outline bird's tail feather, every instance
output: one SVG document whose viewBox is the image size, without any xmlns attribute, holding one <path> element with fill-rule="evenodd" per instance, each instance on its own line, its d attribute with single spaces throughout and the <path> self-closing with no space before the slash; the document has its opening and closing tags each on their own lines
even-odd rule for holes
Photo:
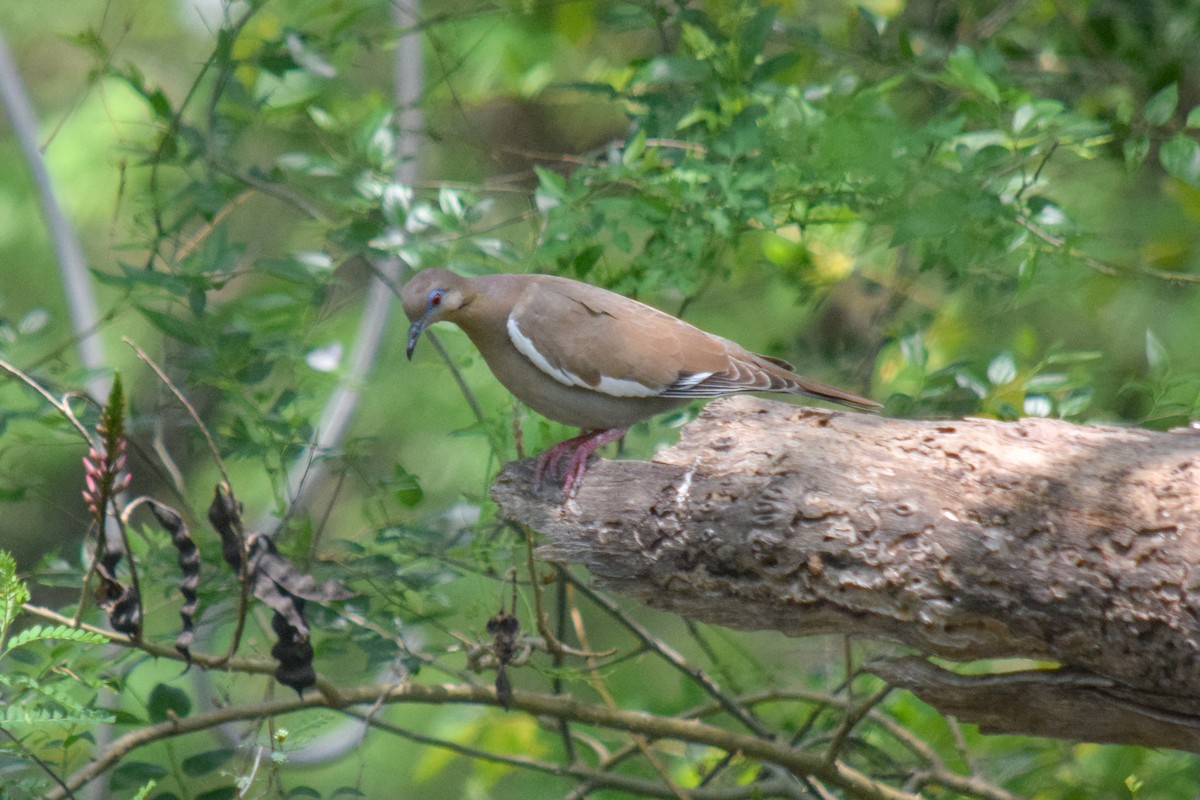
<svg viewBox="0 0 1200 800">
<path fill-rule="evenodd" d="M 878 411 L 883 407 L 881 404 L 848 391 L 807 378 L 801 378 L 795 381 L 798 393 L 803 393 L 824 400 L 867 411 Z"/>
</svg>

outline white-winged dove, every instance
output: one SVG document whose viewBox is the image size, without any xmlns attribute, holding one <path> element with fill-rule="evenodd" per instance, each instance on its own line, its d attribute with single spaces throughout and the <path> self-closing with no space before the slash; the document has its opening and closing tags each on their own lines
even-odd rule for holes
<svg viewBox="0 0 1200 800">
<path fill-rule="evenodd" d="M 599 287 L 556 276 L 525 274 L 498 274 L 467 278 L 445 269 L 425 269 L 402 287 L 403 310 L 411 321 L 406 351 L 410 360 L 423 329 L 441 320 L 453 322 L 467 334 L 499 381 L 522 402 L 548 418 L 584 429 L 583 434 L 550 447 L 537 459 L 534 481 L 539 484 L 547 466 L 555 474 L 562 459 L 570 454 L 562 489 L 568 496 L 585 471 L 588 458 L 597 448 L 622 436 L 631 424 L 697 399 L 742 392 L 800 393 L 862 409 L 878 409 L 879 403 L 796 374 L 788 362 L 750 352 L 731 341 L 703 331 L 667 313 Z"/>
</svg>

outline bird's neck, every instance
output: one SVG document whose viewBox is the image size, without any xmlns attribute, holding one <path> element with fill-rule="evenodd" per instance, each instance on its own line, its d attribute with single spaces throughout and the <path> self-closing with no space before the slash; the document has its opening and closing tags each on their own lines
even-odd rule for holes
<svg viewBox="0 0 1200 800">
<path fill-rule="evenodd" d="M 448 320 L 459 326 L 486 357 L 495 347 L 509 346 L 507 340 L 507 323 L 515 298 L 521 287 L 512 279 L 521 277 L 514 275 L 492 275 L 472 278 L 469 292 L 465 293 L 467 303 Z"/>
</svg>

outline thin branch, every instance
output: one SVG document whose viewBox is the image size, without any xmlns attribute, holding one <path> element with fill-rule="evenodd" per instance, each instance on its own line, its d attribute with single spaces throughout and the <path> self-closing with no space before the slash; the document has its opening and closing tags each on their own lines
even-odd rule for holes
<svg viewBox="0 0 1200 800">
<path fill-rule="evenodd" d="M 566 625 L 569 613 L 573 619 L 577 614 L 577 610 L 569 600 L 569 586 L 562 574 L 564 568 L 558 566 L 556 582 L 556 624 L 555 637 L 558 642 L 562 642 L 566 635 Z M 557 649 L 552 652 L 552 663 L 553 671 L 552 692 L 556 695 L 564 694 L 564 684 L 561 671 L 564 665 L 565 656 L 561 649 Z M 560 723 L 560 733 L 563 741 L 566 758 L 569 763 L 574 763 L 577 759 L 570 727 L 567 721 L 563 720 Z M 517 585 L 514 573 L 512 607 L 514 615 L 516 610 L 516 597 Z M 590 649 L 583 638 L 577 638 L 585 649 Z M 582 630 L 581 624 L 576 624 L 577 633 Z M 537 588 L 535 580 L 534 592 Z"/>
<path fill-rule="evenodd" d="M 363 720 L 376 729 L 423 744 L 445 749 L 469 758 L 503 764 L 520 769 L 535 770 L 553 775 L 580 779 L 597 788 L 620 790 L 631 795 L 674 799 L 680 796 L 659 783 L 587 767 L 573 762 L 561 764 L 519 755 L 505 755 L 426 735 L 374 719 L 367 719 L 365 715 L 352 711 L 344 711 L 349 715 Z M 733 787 L 689 792 L 686 796 L 692 800 L 736 800 L 774 796 L 783 793 L 786 787 L 781 780 Z"/>
<path fill-rule="evenodd" d="M 565 572 L 573 585 L 625 627 L 650 650 L 656 653 L 672 666 L 693 680 L 720 704 L 729 713 L 751 731 L 760 737 L 769 738 L 774 734 L 710 678 L 704 671 L 689 664 L 683 656 L 649 632 L 646 628 L 625 614 L 613 600 L 593 589 L 569 572 Z"/>
<path fill-rule="evenodd" d="M 221 484 L 230 495 L 234 496 L 230 479 L 214 439 L 193 405 L 150 356 L 128 337 L 123 337 L 123 341 L 134 350 L 140 360 L 147 364 L 185 409 L 205 439 L 213 459 L 222 477 Z M 239 558 L 238 578 L 240 589 L 239 607 L 234 634 L 225 657 L 226 662 L 232 658 L 239 647 L 249 606 L 250 582 L 248 572 L 248 556 L 246 539 L 243 528 L 240 523 L 232 526 L 238 538 Z"/>
<path fill-rule="evenodd" d="M 214 48 L 200 68 L 183 99 L 173 114 L 167 128 L 159 138 L 159 144 L 150 158 L 150 170 L 148 190 L 151 197 L 156 199 L 159 189 L 159 171 L 163 164 L 163 160 L 170 147 L 175 143 L 177 135 L 183 124 L 184 113 L 204 83 L 206 76 L 224 50 L 220 48 Z M 147 269 L 153 268 L 153 263 L 158 254 L 159 244 L 167 237 L 162 215 L 162 208 L 156 201 L 152 205 L 152 221 L 154 229 L 154 243 L 146 265 Z M 230 47 L 234 46 L 242 30 L 260 9 L 256 4 L 249 4 L 242 16 L 226 25 L 223 30 Z"/>
<path fill-rule="evenodd" d="M 638 734 L 649 738 L 668 739 L 708 746 L 781 766 L 797 776 L 810 775 L 860 800 L 915 800 L 914 796 L 883 784 L 841 762 L 830 764 L 819 756 L 777 742 L 694 721 L 586 704 L 569 698 L 515 690 L 510 707 L 535 715 L 572 719 L 580 723 Z M 266 718 L 308 709 L 329 708 L 340 709 L 377 702 L 381 696 L 384 703 L 501 705 L 492 687 L 449 685 L 406 684 L 399 686 L 368 685 L 344 688 L 331 698 L 314 692 L 301 698 L 284 698 L 226 708 L 152 724 L 119 737 L 64 782 L 73 790 L 104 773 L 136 748 L 158 741 L 208 729 L 227 722 Z M 65 797 L 59 792 L 50 793 L 48 800 Z"/>
<path fill-rule="evenodd" d="M 191 255 L 216 230 L 219 225 L 232 211 L 245 202 L 252 196 L 252 192 L 248 189 L 241 192 L 225 203 L 190 239 L 183 243 L 178 251 L 174 256 L 174 261 L 179 262 Z"/>
<path fill-rule="evenodd" d="M 644 737 L 635 734 L 631 736 L 634 745 L 659 776 L 663 783 L 671 792 L 671 796 L 680 800 L 688 800 L 689 792 L 686 792 L 673 781 L 665 766 L 651 748 L 649 743 Z M 616 700 L 608 690 L 594 658 L 587 658 L 587 671 L 589 682 L 605 704 L 612 709 L 617 707 Z M 572 608 L 572 617 L 577 639 L 584 649 L 591 649 L 581 615 L 576 608 Z M 560 586 L 568 586 L 567 579 L 560 574 Z M 559 573 L 566 572 L 561 567 Z"/>
<path fill-rule="evenodd" d="M 868 711 L 869 719 L 930 767 L 918 772 L 920 786 L 937 785 L 988 800 L 1017 800 L 1021 798 L 976 778 L 957 775 L 948 770 L 930 747 L 893 719 L 873 708 Z M 617 719 L 627 724 L 597 723 L 594 716 L 567 713 L 578 706 L 603 712 L 603 707 L 584 706 L 566 697 L 517 692 L 514 708 L 580 722 L 605 725 L 657 738 L 680 738 L 685 741 L 701 741 L 733 753 L 738 748 L 700 739 L 667 735 L 639 729 L 639 720 L 652 719 L 686 721 L 727 710 L 723 703 L 715 702 L 686 711 L 677 718 L 660 718 L 639 712 L 619 711 Z M 281 703 L 284 709 L 265 713 L 277 713 L 322 706 L 334 708 L 397 702 L 439 702 L 408 697 L 427 690 L 394 684 L 340 688 L 318 672 L 316 688 L 319 693 Z M 192 663 L 198 667 L 247 674 L 272 675 L 278 665 L 273 660 L 241 658 L 226 660 L 201 652 L 192 652 Z M 736 698 L 744 707 L 788 699 L 846 707 L 848 700 L 808 690 L 792 689 L 759 692 Z M 135 642 L 129 637 L 85 623 L 72 626 L 108 637 L 112 644 L 183 663 L 185 659 L 173 648 L 145 640 Z M 111 767 L 131 749 L 158 739 L 260 715 L 254 709 L 233 717 L 220 719 L 173 733 L 168 722 L 161 724 L 159 734 L 132 745 L 112 758 Z M 481 684 L 461 684 L 452 687 L 456 698 L 444 702 L 475 702 L 499 705 L 491 688 Z M 72 620 L 45 607 L 25 604 L 22 611 L 57 624 L 71 625 Z M 607 759 L 603 767 L 610 768 L 638 751 L 632 743 Z M 775 747 L 771 752 L 803 753 L 803 749 L 755 738 L 751 740 Z M 736 737 L 740 745 L 747 737 L 705 724 L 705 736 L 717 731 Z M 910 797 L 902 793 L 860 794 L 854 796 L 897 799 Z M 770 760 L 756 751 L 742 750 L 743 755 Z M 819 756 L 805 754 L 805 758 L 829 767 Z M 101 774 L 105 769 L 93 769 L 91 777 Z M 775 761 L 790 769 L 787 761 Z M 463 693 L 474 699 L 461 700 Z M 813 772 L 827 782 L 827 776 Z M 238 709 L 222 709 L 225 714 Z M 67 782 L 76 789 L 81 784 Z M 540 704 L 550 700 L 551 707 Z"/>
<path fill-rule="evenodd" d="M 1073 258 L 1077 259 L 1094 271 L 1112 277 L 1119 277 L 1126 274 L 1138 274 L 1166 281 L 1172 281 L 1184 283 L 1200 283 L 1200 274 L 1190 273 L 1181 273 L 1144 267 L 1134 269 L 1127 272 L 1087 254 L 1072 246 L 1068 246 L 1065 239 L 1042 228 L 1025 215 L 1018 215 L 1016 222 L 1043 242 Z"/>
<path fill-rule="evenodd" d="M 532 545 L 533 531 L 526 526 L 517 525 L 526 543 L 526 567 L 529 573 L 530 586 L 534 596 L 534 606 L 535 626 L 545 642 L 546 650 L 554 656 L 569 655 L 585 658 L 607 657 L 617 653 L 616 648 L 600 652 L 594 652 L 587 649 L 577 649 L 565 644 L 561 639 L 550 630 L 547 622 L 548 616 L 544 609 L 540 582 L 536 570 L 536 561 Z M 565 569 L 561 575 L 566 576 Z"/>
<path fill-rule="evenodd" d="M 837 759 L 854 727 L 880 703 L 885 699 L 892 689 L 891 685 L 884 685 L 864 701 L 856 706 L 848 704 L 845 713 L 833 735 L 829 746 L 826 752 L 826 758 L 832 762 Z"/>
<path fill-rule="evenodd" d="M 71 790 L 49 765 L 42 760 L 17 737 L 4 727 L 0 725 L 0 732 L 7 737 L 23 752 L 24 756 L 29 758 L 57 784 L 64 796 L 74 800 L 75 796 Z"/>
<path fill-rule="evenodd" d="M 1028 189 L 1037 184 L 1044 169 L 1061 144 L 1057 141 L 1054 141 L 1051 146 L 1043 156 L 1038 165 L 1032 177 L 1026 180 L 1022 180 L 1022 184 L 1019 190 L 1014 194 L 1014 201 L 1020 201 L 1023 195 Z M 1021 170 L 1024 171 L 1024 163 L 1021 161 Z"/>
<path fill-rule="evenodd" d="M 435 332 L 426 329 L 424 336 L 432 345 L 439 356 L 449 369 L 454 380 L 477 421 L 484 422 L 485 415 L 476 397 L 457 366 Z"/>
<path fill-rule="evenodd" d="M 92 444 L 91 434 L 70 409 L 64 401 L 60 401 L 52 395 L 34 379 L 16 367 L 0 358 L 0 369 L 6 372 L 11 376 L 24 383 L 44 398 L 47 402 L 77 429 L 87 444 Z"/>
<path fill-rule="evenodd" d="M 70 618 L 44 607 L 27 603 L 22 606 L 23 611 L 37 617 L 73 628 L 103 635 L 108 638 L 110 644 L 142 651 L 156 658 L 165 658 L 187 664 L 186 659 L 173 648 L 144 639 L 135 640 L 126 635 L 85 623 L 76 623 Z M 205 669 L 221 668 L 231 672 L 254 674 L 273 675 L 279 664 L 273 660 L 241 658 L 226 659 L 201 652 L 191 652 L 191 663 Z M 336 688 L 328 679 L 318 674 L 316 688 L 323 693 L 336 693 Z"/>
<path fill-rule="evenodd" d="M 139 359 L 148 365 L 160 380 L 176 398 L 190 416 L 205 440 L 209 449 L 214 462 L 222 477 L 222 481 L 227 485 L 232 485 L 215 440 L 193 405 L 153 359 L 129 337 L 122 337 L 122 341 L 134 350 Z"/>
<path fill-rule="evenodd" d="M 266 180 L 245 172 L 238 172 L 217 163 L 214 168 L 222 174 L 262 193 L 294 207 L 311 219 L 318 222 L 327 223 L 331 221 L 329 215 L 322 209 L 299 192 L 284 184 Z"/>
</svg>

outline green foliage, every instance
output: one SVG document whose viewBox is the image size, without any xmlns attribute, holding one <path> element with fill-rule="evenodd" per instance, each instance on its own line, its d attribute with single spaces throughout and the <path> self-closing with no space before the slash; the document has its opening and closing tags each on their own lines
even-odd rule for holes
<svg viewBox="0 0 1200 800">
<path fill-rule="evenodd" d="M 12 623 L 20 612 L 21 608 L 30 598 L 28 587 L 17 576 L 16 563 L 10 552 L 0 550 L 0 644 L 4 644 L 10 627 Z M 0 657 L 4 651 L 0 648 Z M 12 645 L 8 644 L 6 649 Z"/>
<path fill-rule="evenodd" d="M 98 633 L 70 627 L 64 625 L 50 626 L 33 625 L 12 637 L 7 644 L 6 653 L 34 642 L 53 640 L 69 641 L 90 644 L 102 644 L 108 641 L 107 637 Z M 0 653 L 1 658 L 5 653 Z"/>
<path fill-rule="evenodd" d="M 26 583 L 17 576 L 15 561 L 10 553 L 0 550 L 0 666 L 0 728 L 8 737 L 0 741 L 0 760 L 19 765 L 32 765 L 49 752 L 67 752 L 73 743 L 81 743 L 87 732 L 99 725 L 114 722 L 113 714 L 94 705 L 96 682 L 81 677 L 69 668 L 71 661 L 79 663 L 84 646 L 106 643 L 109 639 L 103 635 L 63 625 L 48 626 L 34 625 L 14 633 L 9 630 L 30 596 Z M 39 777 L 20 777 L 13 788 L 35 797 L 47 788 L 49 779 L 43 775 Z M 54 641 L 66 643 L 55 650 L 37 646 Z"/>
</svg>

